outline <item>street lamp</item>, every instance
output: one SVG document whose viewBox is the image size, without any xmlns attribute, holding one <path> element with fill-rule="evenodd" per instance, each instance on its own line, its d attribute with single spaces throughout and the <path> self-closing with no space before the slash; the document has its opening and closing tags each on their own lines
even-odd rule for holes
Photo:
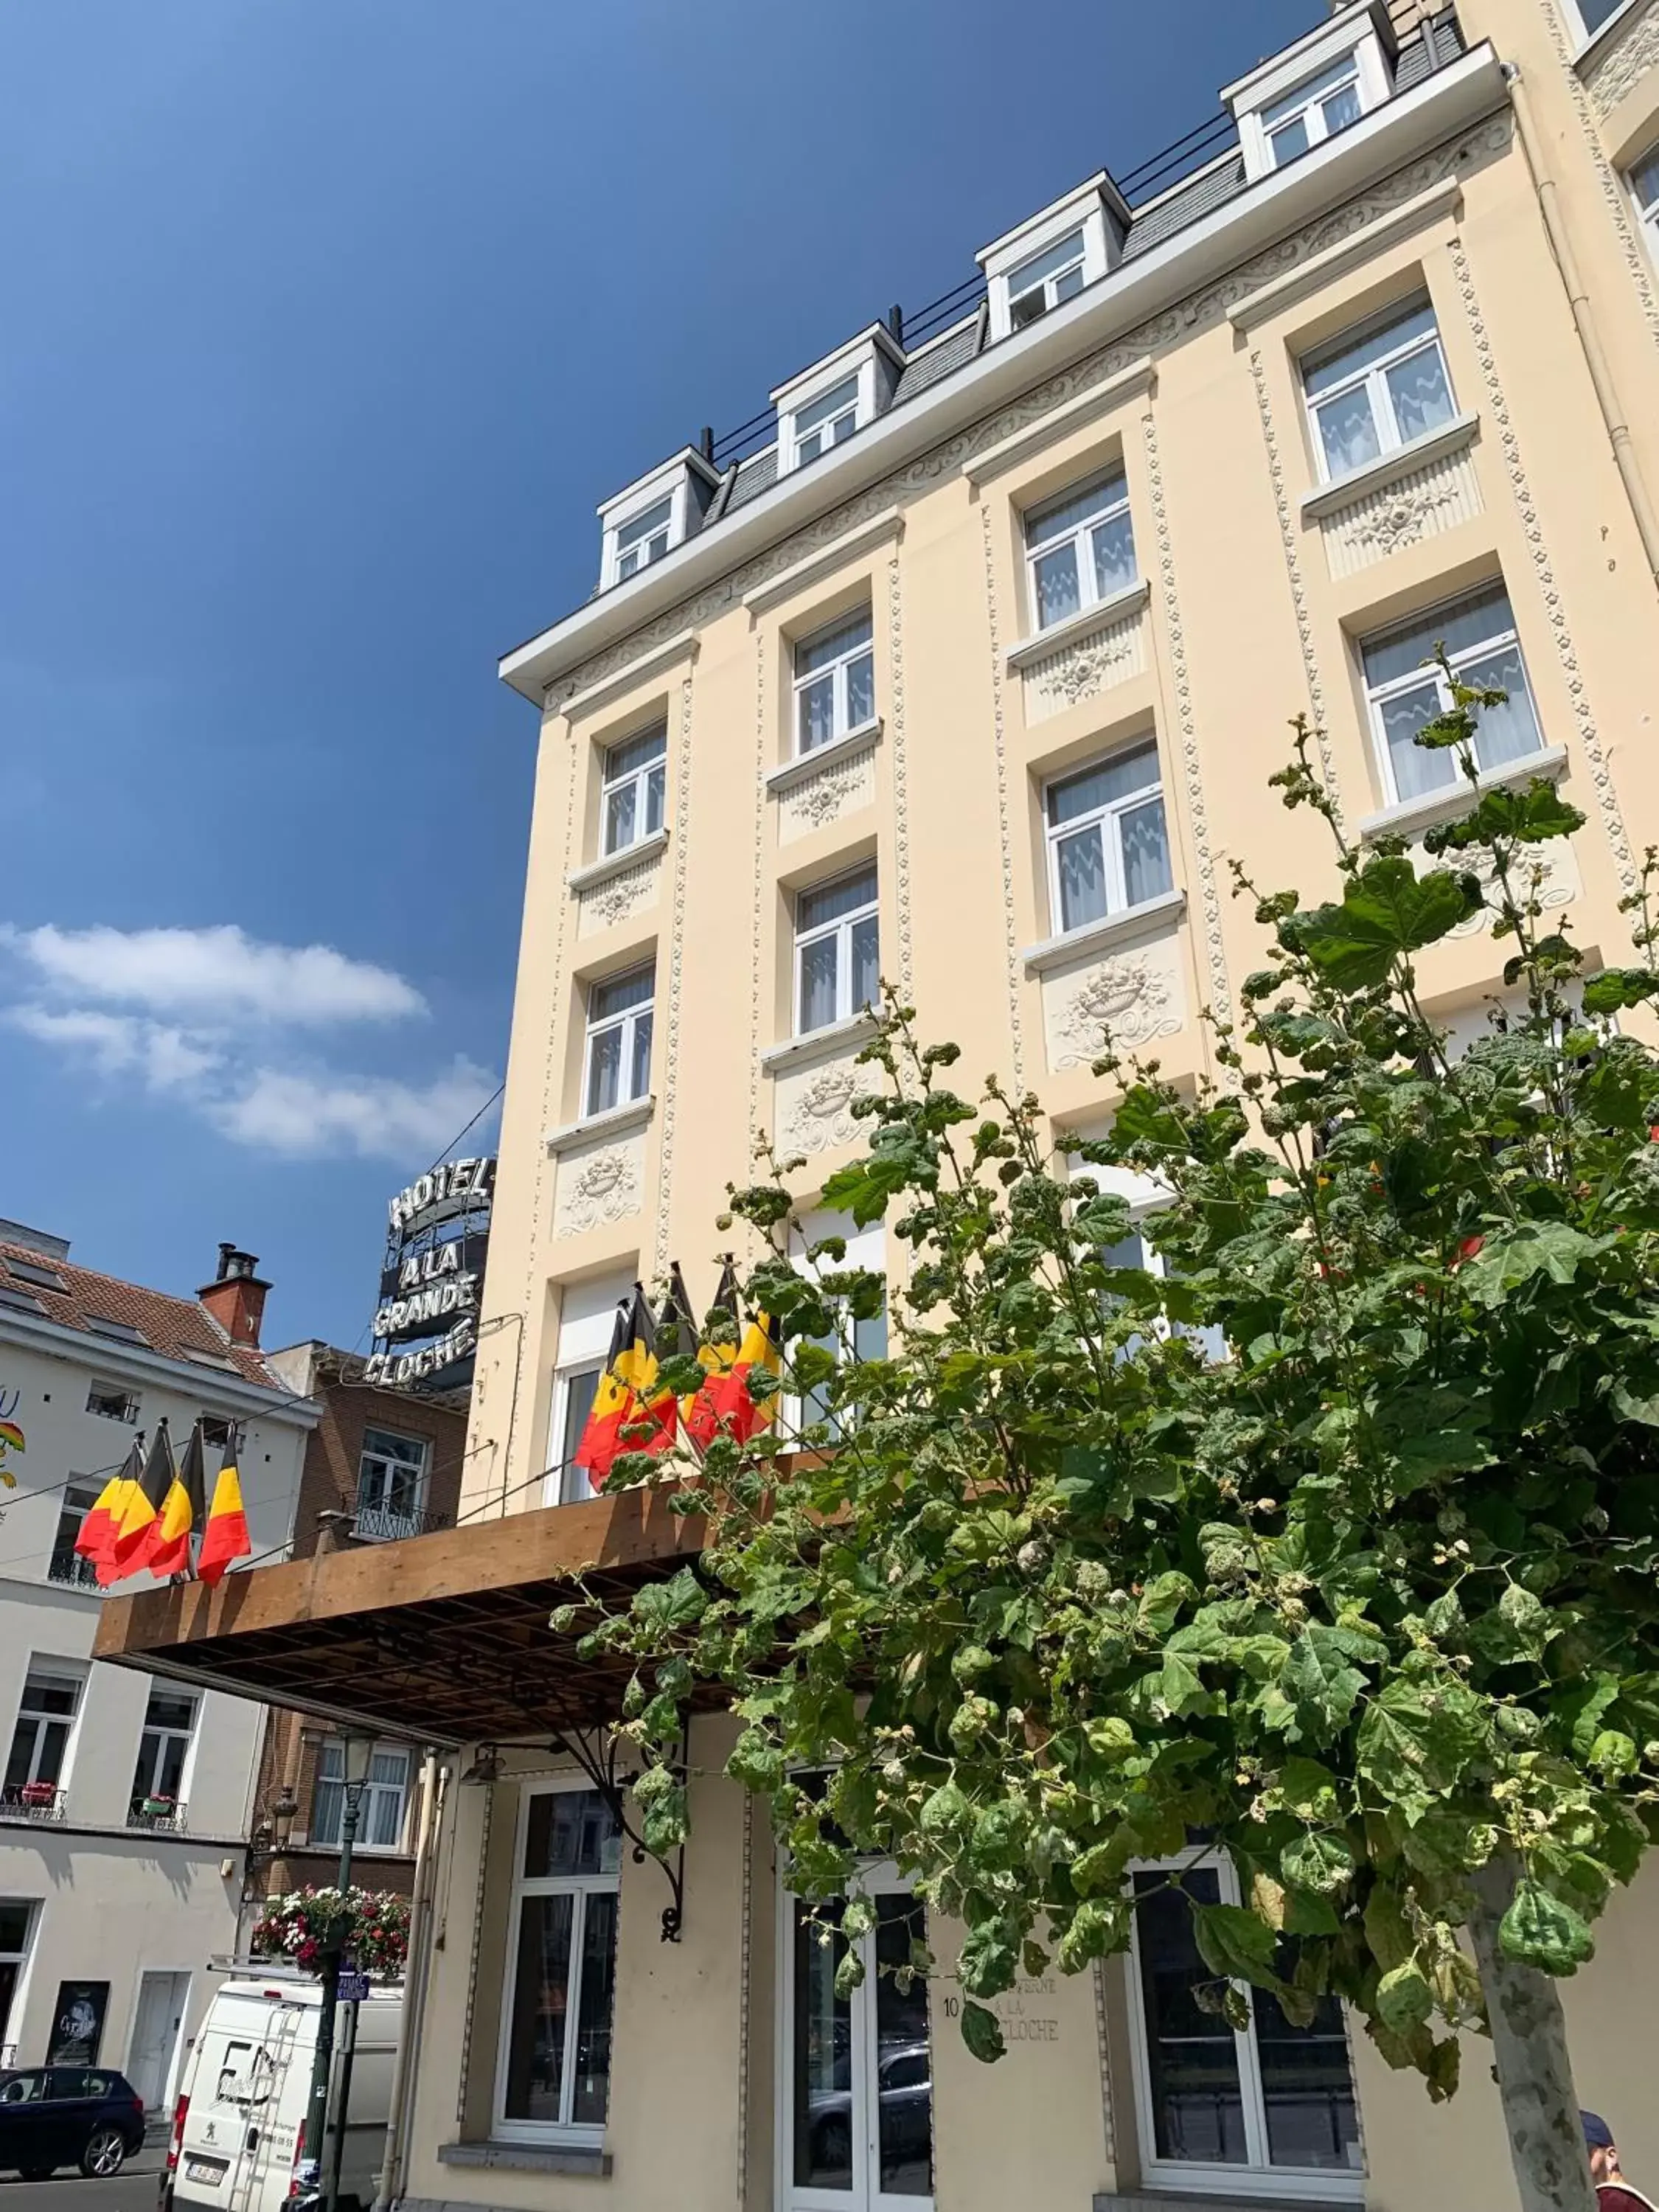
<svg viewBox="0 0 1659 2212">
<path fill-rule="evenodd" d="M 325 2212 L 333 2212 L 337 2192 L 338 2163 L 325 2158 L 325 2136 L 342 1955 L 349 1923 L 343 1899 L 349 1886 L 362 1796 L 367 1785 L 374 1752 L 373 1738 L 347 1734 L 342 1741 L 343 1790 L 341 1844 L 336 1884 L 342 1899 L 341 1910 L 331 1923 L 323 1951 L 320 2008 L 312 2082 L 304 2136 L 315 2159 Z M 339 2122 L 343 2131 L 347 2116 L 342 2112 Z"/>
</svg>

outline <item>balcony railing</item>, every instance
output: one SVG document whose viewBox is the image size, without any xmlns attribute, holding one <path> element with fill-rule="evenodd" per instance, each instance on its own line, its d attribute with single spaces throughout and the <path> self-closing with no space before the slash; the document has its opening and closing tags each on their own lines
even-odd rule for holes
<svg viewBox="0 0 1659 2212">
<path fill-rule="evenodd" d="M 455 1522 L 453 1513 L 424 1510 L 379 1500 L 368 1500 L 360 1497 L 355 1507 L 351 1534 L 357 1540 L 367 1542 L 395 1541 L 452 1527 Z"/>
<path fill-rule="evenodd" d="M 156 1798 L 143 1798 L 131 1801 L 125 1825 L 131 1829 L 164 1832 L 183 1833 L 187 1832 L 187 1805 L 184 1802 Z"/>
<path fill-rule="evenodd" d="M 70 1550 L 52 1553 L 48 1566 L 47 1579 L 52 1583 L 68 1587 L 95 1590 L 98 1587 L 94 1565 L 93 1562 Z"/>
<path fill-rule="evenodd" d="M 60 1821 L 64 1818 L 66 1792 L 61 1788 L 47 1783 L 32 1783 L 0 1788 L 0 1816 L 46 1822 Z"/>
</svg>

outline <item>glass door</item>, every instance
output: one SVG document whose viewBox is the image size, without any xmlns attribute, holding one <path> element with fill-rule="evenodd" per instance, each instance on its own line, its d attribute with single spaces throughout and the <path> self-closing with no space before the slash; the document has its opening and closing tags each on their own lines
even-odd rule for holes
<svg viewBox="0 0 1659 2212">
<path fill-rule="evenodd" d="M 848 1948 L 839 1905 L 811 1905 L 784 1893 L 781 1955 L 784 2062 L 780 2070 L 780 2212 L 931 2212 L 933 2184 L 931 2064 L 926 1978 L 906 1981 L 912 1942 L 924 1933 L 924 1907 L 907 1893 L 872 1877 L 865 1891 L 875 1910 L 875 1928 L 856 1939 L 866 1967 L 863 1984 L 845 1998 L 836 1996 L 834 1979 Z"/>
</svg>

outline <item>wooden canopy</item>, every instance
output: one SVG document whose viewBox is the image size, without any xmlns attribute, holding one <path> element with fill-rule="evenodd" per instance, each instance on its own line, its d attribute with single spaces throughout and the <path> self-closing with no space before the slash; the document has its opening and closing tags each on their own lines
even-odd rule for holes
<svg viewBox="0 0 1659 2212">
<path fill-rule="evenodd" d="M 106 1601 L 94 1651 L 97 1658 L 309 1711 L 332 1722 L 366 1726 L 448 1747 L 592 1726 L 617 1715 L 629 1669 L 578 1660 L 574 1637 L 556 1635 L 548 1625 L 551 1609 L 578 1596 L 576 1577 L 609 1601 L 623 1600 L 641 1583 L 669 1574 L 702 1547 L 702 1522 L 672 1514 L 661 1492 L 635 1490 L 570 1505 L 520 1513 L 403 1540 L 357 1546 L 227 1576 L 216 1588 L 186 1582 Z"/>
</svg>

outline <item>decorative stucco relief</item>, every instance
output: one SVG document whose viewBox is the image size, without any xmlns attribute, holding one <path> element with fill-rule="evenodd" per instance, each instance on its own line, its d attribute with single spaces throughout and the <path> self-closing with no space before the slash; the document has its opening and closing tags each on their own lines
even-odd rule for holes
<svg viewBox="0 0 1659 2212">
<path fill-rule="evenodd" d="M 1468 448 L 1445 456 L 1324 517 L 1321 526 L 1332 578 L 1340 578 L 1364 568 L 1479 515 L 1481 510 L 1478 481 Z"/>
<path fill-rule="evenodd" d="M 661 858 L 659 854 L 580 893 L 578 936 L 585 937 L 617 925 L 652 903 L 659 897 Z"/>
<path fill-rule="evenodd" d="M 1598 115 L 1608 113 L 1623 91 L 1611 96 L 1607 106 L 1592 111 L 1591 97 L 1573 64 L 1571 51 L 1558 0 L 1540 0 L 1561 70 L 1569 88 L 1584 141 L 1601 188 L 1603 200 L 1628 270 L 1641 300 L 1652 337 L 1659 344 L 1659 299 L 1653 284 L 1651 261 L 1634 228 L 1626 186 L 1611 163 L 1599 127 Z M 1650 40 L 1653 24 L 1659 23 L 1659 6 L 1651 0 L 1646 11 L 1628 20 L 1626 32 L 1639 27 Z M 1613 48 L 1597 60 L 1612 68 Z M 1626 42 L 1622 37 L 1615 43 L 1621 48 Z"/>
<path fill-rule="evenodd" d="M 1659 0 L 1650 0 L 1647 7 L 1635 10 L 1622 21 L 1584 72 L 1584 80 L 1596 117 L 1605 118 L 1650 71 L 1659 66 Z"/>
<path fill-rule="evenodd" d="M 914 957 L 911 902 L 908 770 L 900 557 L 896 545 L 889 559 L 887 579 L 890 681 L 891 693 L 890 730 L 894 808 L 895 902 L 898 957 L 897 985 L 908 1000 L 914 992 Z"/>
<path fill-rule="evenodd" d="M 1211 1009 L 1222 1022 L 1231 1019 L 1231 993 L 1222 926 L 1220 893 L 1200 763 L 1197 730 L 1156 420 L 1150 408 L 1142 416 L 1142 431 L 1158 554 L 1159 593 L 1174 690 L 1175 720 L 1179 738 L 1185 799 L 1199 879 L 1198 886 Z M 1223 1080 L 1234 1080 L 1230 1072 L 1224 1072 Z"/>
<path fill-rule="evenodd" d="M 1152 353 L 1162 353 L 1191 332 L 1215 323 L 1241 298 L 1352 236 L 1445 177 L 1503 149 L 1509 143 L 1513 118 L 1504 111 L 1401 169 L 1373 188 L 1276 243 L 1232 271 L 914 460 L 634 631 L 627 638 L 563 673 L 546 690 L 546 703 L 552 710 L 590 684 L 602 683 L 683 630 L 699 629 L 787 568 L 916 492 L 960 472 L 965 462 Z"/>
<path fill-rule="evenodd" d="M 1013 840 L 1005 714 L 1004 684 L 991 514 L 989 504 L 981 503 L 982 545 L 991 662 L 994 755 L 996 781 L 1006 977 L 1009 1012 L 1012 1077 L 1017 1091 L 1024 1088 L 1024 1042 L 1021 999 L 1022 984 L 1014 890 Z"/>
<path fill-rule="evenodd" d="M 666 1017 L 664 1046 L 661 1133 L 653 1267 L 659 1276 L 665 1271 L 669 1261 L 670 1206 L 678 1119 L 678 1077 L 681 1036 L 686 880 L 692 757 L 692 678 L 689 673 L 682 681 L 678 741 L 673 885 L 669 932 Z"/>
<path fill-rule="evenodd" d="M 875 760 L 876 748 L 874 744 L 849 757 L 843 757 L 820 773 L 786 789 L 779 799 L 779 842 L 789 843 L 874 801 L 876 794 Z"/>
<path fill-rule="evenodd" d="M 858 1065 L 854 1053 L 795 1074 L 781 1074 L 776 1079 L 776 1143 L 781 1152 L 814 1155 L 858 1141 L 861 1126 L 851 1109 L 856 1098 L 878 1088 L 880 1073 L 871 1066 Z"/>
<path fill-rule="evenodd" d="M 1159 942 L 1118 953 L 1085 968 L 1044 978 L 1043 991 L 1050 1066 L 1056 1070 L 1090 1066 L 1103 1053 L 1109 1036 L 1115 1043 L 1136 1050 L 1180 1030 L 1186 1019 L 1185 995 L 1182 987 L 1178 940 L 1173 933 Z"/>
<path fill-rule="evenodd" d="M 642 1202 L 643 1135 L 635 1134 L 585 1152 L 568 1154 L 559 1162 L 555 1214 L 555 1235 L 562 1236 L 580 1233 L 618 1221 L 640 1211 Z"/>
<path fill-rule="evenodd" d="M 1022 672 L 1026 723 L 1043 720 L 1145 671 L 1144 621 L 1139 611 L 1060 647 L 1055 653 L 1024 665 Z"/>
<path fill-rule="evenodd" d="M 1545 541 L 1541 524 L 1474 283 L 1470 264 L 1462 238 L 1454 237 L 1449 246 L 1453 270 L 1484 380 L 1491 417 L 1498 430 L 1499 447 L 1565 687 L 1571 702 L 1578 736 L 1594 791 L 1596 812 L 1613 857 L 1624 893 L 1636 890 L 1637 869 L 1610 766 L 1577 655 L 1560 591 Z"/>
<path fill-rule="evenodd" d="M 758 627 L 755 634 L 756 668 L 754 797 L 751 889 L 751 935 L 750 954 L 748 1146 L 752 1155 L 760 1139 L 761 1029 L 764 859 L 765 841 L 762 833 L 767 806 L 766 629 Z"/>
<path fill-rule="evenodd" d="M 1582 884 L 1570 840 L 1561 839 L 1523 849 L 1519 866 L 1512 877 L 1512 888 L 1519 896 L 1534 897 L 1545 912 L 1553 911 L 1573 902 L 1582 893 Z M 1455 860 L 1433 860 L 1419 848 L 1416 855 L 1419 866 L 1453 865 L 1480 879 L 1487 904 L 1455 927 L 1449 934 L 1455 938 L 1469 938 L 1486 931 L 1497 918 L 1499 902 L 1492 855 L 1483 851 L 1475 855 L 1456 855 Z"/>
</svg>

